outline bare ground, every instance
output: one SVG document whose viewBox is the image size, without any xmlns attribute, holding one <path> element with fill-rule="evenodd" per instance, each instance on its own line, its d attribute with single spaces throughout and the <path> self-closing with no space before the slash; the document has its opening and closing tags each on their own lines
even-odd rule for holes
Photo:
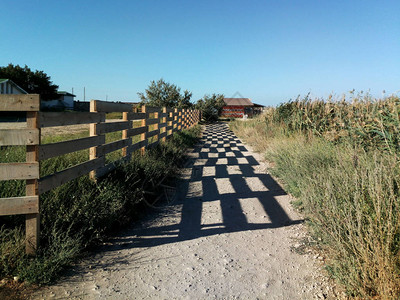
<svg viewBox="0 0 400 300">
<path fill-rule="evenodd" d="M 222 123 L 206 126 L 201 143 L 189 154 L 192 158 L 182 172 L 182 179 L 174 202 L 113 238 L 89 258 L 79 264 L 56 285 L 43 288 L 32 296 L 36 299 L 226 299 L 335 299 L 339 296 L 323 273 L 321 257 L 310 251 L 300 255 L 296 249 L 303 249 L 302 241 L 307 235 L 302 217 L 292 208 L 289 197 L 268 173 L 267 165 L 259 155 L 246 146 Z"/>
</svg>

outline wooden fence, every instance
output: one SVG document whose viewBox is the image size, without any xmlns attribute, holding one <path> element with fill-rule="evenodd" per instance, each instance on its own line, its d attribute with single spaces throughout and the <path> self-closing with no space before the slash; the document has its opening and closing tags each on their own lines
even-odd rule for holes
<svg viewBox="0 0 400 300">
<path fill-rule="evenodd" d="M 39 245 L 40 226 L 40 195 L 65 183 L 86 174 L 95 179 L 104 175 L 113 170 L 120 161 L 130 161 L 133 152 L 140 149 L 141 153 L 172 136 L 173 132 L 188 128 L 198 123 L 200 119 L 200 112 L 196 110 L 163 108 L 142 106 L 137 108 L 130 104 L 91 100 L 90 105 L 90 112 L 40 112 L 40 95 L 0 95 L 0 112 L 11 111 L 26 112 L 26 128 L 18 129 L 0 129 L 0 146 L 26 146 L 26 162 L 0 163 L 0 180 L 26 180 L 26 193 L 24 197 L 0 198 L 0 216 L 21 214 L 26 216 L 26 252 L 33 255 Z M 89 124 L 91 136 L 77 139 L 40 145 L 42 137 L 41 128 L 63 126 L 78 124 Z M 90 149 L 89 160 L 74 166 L 44 177 L 40 177 L 40 163 L 44 160 L 85 149 Z M 122 158 L 117 161 L 106 163 L 106 154 L 116 151 L 122 149 Z M 122 139 L 106 143 L 106 134 L 122 130 Z M 111 122 L 106 122 L 106 113 L 122 112 L 122 120 Z"/>
</svg>

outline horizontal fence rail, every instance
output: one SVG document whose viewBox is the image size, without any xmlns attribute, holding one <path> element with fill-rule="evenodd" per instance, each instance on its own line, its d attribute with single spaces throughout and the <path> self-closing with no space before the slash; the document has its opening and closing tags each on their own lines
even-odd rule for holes
<svg viewBox="0 0 400 300">
<path fill-rule="evenodd" d="M 0 163 L 0 180 L 26 180 L 26 195 L 21 197 L 0 198 L 0 216 L 21 214 L 26 215 L 26 252 L 34 255 L 39 244 L 40 204 L 40 195 L 87 173 L 94 180 L 109 173 L 121 162 L 126 162 L 130 161 L 134 152 L 139 151 L 143 154 L 149 149 L 170 138 L 174 132 L 192 127 L 200 121 L 200 112 L 196 110 L 141 106 L 137 107 L 131 104 L 92 100 L 90 104 L 90 112 L 40 112 L 40 95 L 0 95 L 0 112 L 26 112 L 26 128 L 10 129 L 0 129 L 0 147 L 7 146 L 26 146 L 26 162 Z M 40 177 L 40 166 L 42 161 L 82 150 L 89 151 L 89 160 L 45 176 Z M 63 127 L 73 125 L 85 125 L 89 125 L 89 136 L 63 141 L 41 144 L 42 138 L 42 128 L 55 127 Z M 121 151 L 120 158 L 110 162 L 106 159 L 107 155 L 116 151 Z M 108 113 L 122 113 L 122 119 L 109 121 L 106 117 Z M 117 132 L 122 137 L 106 143 L 106 135 Z"/>
</svg>

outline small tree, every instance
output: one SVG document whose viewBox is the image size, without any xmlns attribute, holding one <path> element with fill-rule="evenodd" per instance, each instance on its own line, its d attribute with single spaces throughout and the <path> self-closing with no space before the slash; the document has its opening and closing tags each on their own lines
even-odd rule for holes
<svg viewBox="0 0 400 300">
<path fill-rule="evenodd" d="M 53 84 L 50 77 L 42 71 L 37 70 L 33 72 L 26 64 L 23 68 L 18 65 L 14 65 L 10 63 L 7 67 L 0 67 L 0 78 L 5 79 L 10 79 L 18 85 L 23 89 L 29 93 L 40 94 L 43 100 L 52 100 L 58 97 L 57 93 L 58 85 Z"/>
<path fill-rule="evenodd" d="M 224 95 L 218 94 L 212 94 L 211 96 L 207 95 L 206 95 L 201 99 L 197 101 L 196 106 L 197 109 L 201 110 L 203 119 L 208 122 L 210 122 L 218 120 L 218 116 L 220 115 L 222 108 L 225 104 L 223 98 L 224 100 Z"/>
<path fill-rule="evenodd" d="M 181 108 L 189 108 L 193 107 L 193 103 L 189 102 L 192 96 L 192 93 L 185 89 L 183 96 L 180 92 L 181 89 L 174 84 L 166 83 L 162 78 L 156 82 L 152 80 L 149 86 L 145 91 L 145 93 L 138 93 L 139 97 L 144 105 L 163 107 L 164 106 L 168 107 Z"/>
</svg>

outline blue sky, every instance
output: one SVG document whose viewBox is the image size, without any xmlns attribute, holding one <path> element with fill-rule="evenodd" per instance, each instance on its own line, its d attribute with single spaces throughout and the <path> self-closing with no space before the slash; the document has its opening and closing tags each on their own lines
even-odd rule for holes
<svg viewBox="0 0 400 300">
<path fill-rule="evenodd" d="M 85 1 L 18 1 L 2 0 L 0 24 L 0 66 L 10 63 L 24 65 L 46 72 L 60 89 L 70 91 L 72 87 L 78 99 L 83 99 L 83 87 L 86 87 L 86 99 L 103 99 L 132 101 L 137 100 L 137 92 L 143 92 L 150 82 L 161 78 L 193 92 L 193 101 L 201 98 L 204 94 L 222 93 L 229 98 L 237 92 L 257 103 L 268 105 L 274 105 L 311 92 L 312 96 L 325 97 L 332 93 L 340 95 L 354 89 L 358 91 L 369 91 L 375 96 L 381 96 L 384 89 L 388 94 L 400 91 L 400 1 L 220 1 L 157 1 L 153 0 L 143 1 Z"/>
</svg>

